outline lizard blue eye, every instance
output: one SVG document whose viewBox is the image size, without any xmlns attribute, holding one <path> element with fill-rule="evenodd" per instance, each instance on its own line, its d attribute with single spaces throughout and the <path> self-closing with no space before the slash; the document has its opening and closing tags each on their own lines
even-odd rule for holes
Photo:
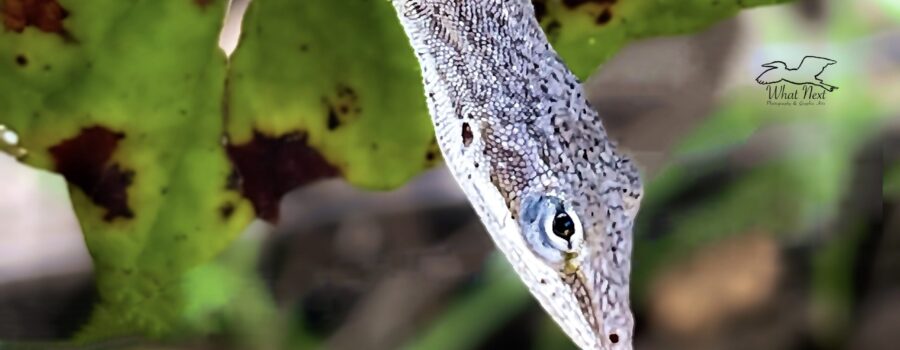
<svg viewBox="0 0 900 350">
<path fill-rule="evenodd" d="M 523 237 L 531 251 L 547 262 L 553 265 L 558 265 L 565 262 L 567 255 L 579 252 L 583 240 L 581 223 L 574 211 L 560 198 L 548 195 L 527 195 L 521 203 L 519 221 Z"/>
</svg>

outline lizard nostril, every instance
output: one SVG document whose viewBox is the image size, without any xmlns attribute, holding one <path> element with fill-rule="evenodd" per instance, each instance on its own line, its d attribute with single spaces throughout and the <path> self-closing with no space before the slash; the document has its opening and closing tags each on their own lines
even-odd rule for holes
<svg viewBox="0 0 900 350">
<path fill-rule="evenodd" d="M 618 343 L 619 339 L 619 337 L 617 334 L 613 333 L 609 335 L 609 339 L 613 344 Z"/>
</svg>

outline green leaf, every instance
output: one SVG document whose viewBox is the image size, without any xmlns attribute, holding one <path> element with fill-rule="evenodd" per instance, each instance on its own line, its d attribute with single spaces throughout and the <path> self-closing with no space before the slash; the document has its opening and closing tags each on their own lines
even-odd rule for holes
<svg viewBox="0 0 900 350">
<path fill-rule="evenodd" d="M 596 1 L 550 0 L 533 0 L 535 11 L 552 45 L 576 76 L 584 80 L 600 65 L 631 41 L 655 36 L 685 34 L 701 30 L 721 20 L 731 17 L 744 8 L 788 2 L 789 0 L 603 0 Z"/>
<path fill-rule="evenodd" d="M 17 132 L 28 155 L 24 160 L 29 164 L 61 173 L 68 180 L 73 200 L 95 267 L 101 301 L 79 339 L 87 340 L 132 334 L 156 337 L 177 333 L 187 328 L 182 317 L 184 298 L 180 284 L 184 273 L 218 255 L 252 217 L 251 206 L 228 184 L 231 168 L 219 142 L 223 131 L 221 101 L 225 76 L 225 57 L 216 45 L 227 1 L 123 1 L 113 0 L 41 2 L 43 18 L 16 8 L 33 2 L 6 0 L 3 4 L 5 30 L 0 30 L 0 123 Z"/>
<path fill-rule="evenodd" d="M 245 190 L 264 219 L 277 220 L 277 203 L 283 192 L 317 179 L 340 174 L 351 183 L 365 188 L 384 189 L 398 187 L 439 160 L 416 60 L 389 1 L 262 0 L 252 2 L 244 18 L 242 38 L 232 58 L 228 90 L 228 131 L 231 153 L 245 180 Z"/>
<path fill-rule="evenodd" d="M 270 293 L 257 271 L 257 265 L 264 235 L 260 234 L 253 228 L 249 228 L 248 233 L 238 239 L 214 260 L 193 269 L 187 273 L 181 286 L 186 302 L 182 316 L 205 333 L 218 334 L 226 334 L 229 338 L 229 342 L 238 348 L 255 349 L 273 349 L 282 348 L 281 344 L 286 332 L 285 322 L 280 318 L 274 300 L 270 297 Z"/>
</svg>

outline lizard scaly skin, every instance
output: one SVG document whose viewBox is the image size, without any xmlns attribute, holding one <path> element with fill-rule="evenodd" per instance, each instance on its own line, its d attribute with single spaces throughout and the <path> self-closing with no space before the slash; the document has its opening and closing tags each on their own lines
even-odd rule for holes
<svg viewBox="0 0 900 350">
<path fill-rule="evenodd" d="M 597 112 L 588 104 L 579 82 L 552 49 L 535 18 L 533 7 L 528 0 L 392 0 L 421 66 L 428 105 L 440 147 L 450 169 L 496 244 L 536 299 L 578 346 L 584 349 L 631 349 L 634 321 L 629 305 L 629 280 L 633 225 L 643 191 L 635 165 L 608 139 Z"/>
</svg>

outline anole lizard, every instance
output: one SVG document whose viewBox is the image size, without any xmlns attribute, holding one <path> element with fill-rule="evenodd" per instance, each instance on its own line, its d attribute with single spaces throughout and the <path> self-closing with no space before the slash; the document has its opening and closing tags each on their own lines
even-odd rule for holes
<svg viewBox="0 0 900 350">
<path fill-rule="evenodd" d="M 643 191 L 636 166 L 608 139 L 597 112 L 587 103 L 582 87 L 549 44 L 534 15 L 534 10 L 529 0 L 392 0 L 420 64 L 429 108 L 439 144 L 447 164 L 495 242 L 535 298 L 577 345 L 584 349 L 631 349 L 634 321 L 629 305 L 629 280 L 632 243 L 632 228 Z"/>
</svg>

